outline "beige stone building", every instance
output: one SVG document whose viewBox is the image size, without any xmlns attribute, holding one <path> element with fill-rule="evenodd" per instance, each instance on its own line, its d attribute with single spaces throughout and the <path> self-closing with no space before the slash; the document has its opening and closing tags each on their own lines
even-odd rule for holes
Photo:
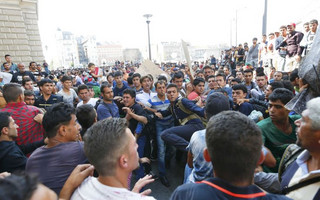
<svg viewBox="0 0 320 200">
<path fill-rule="evenodd" d="M 0 61 L 1 63 L 5 61 L 4 58 L 5 54 L 10 54 L 14 63 L 18 63 L 21 62 L 28 66 L 29 62 L 34 61 L 38 62 L 42 64 L 44 58 L 41 43 L 38 25 L 38 21 L 37 0 L 1 0 L 0 3 Z"/>
</svg>

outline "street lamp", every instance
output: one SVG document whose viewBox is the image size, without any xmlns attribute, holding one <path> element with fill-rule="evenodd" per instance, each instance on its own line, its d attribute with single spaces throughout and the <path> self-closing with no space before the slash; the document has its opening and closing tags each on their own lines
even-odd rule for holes
<svg viewBox="0 0 320 200">
<path fill-rule="evenodd" d="M 142 16 L 146 18 L 147 27 L 148 31 L 148 39 L 149 53 L 149 59 L 151 62 L 151 50 L 150 37 L 150 33 L 149 26 L 150 22 L 149 18 L 153 17 L 152 16 L 152 14 L 146 14 Z"/>
</svg>

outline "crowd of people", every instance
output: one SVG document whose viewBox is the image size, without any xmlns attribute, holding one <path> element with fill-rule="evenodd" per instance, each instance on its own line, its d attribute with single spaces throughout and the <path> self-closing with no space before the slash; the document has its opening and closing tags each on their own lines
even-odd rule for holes
<svg viewBox="0 0 320 200">
<path fill-rule="evenodd" d="M 176 189 L 170 199 L 320 199 L 320 96 L 307 102 L 307 109 L 300 114 L 288 109 L 284 106 L 298 94 L 309 87 L 305 80 L 299 77 L 299 66 L 303 57 L 308 55 L 315 37 L 318 21 L 312 20 L 304 25 L 304 33 L 295 30 L 296 25 L 292 23 L 280 27 L 279 31 L 262 36 L 262 41 L 254 37 L 250 48 L 247 42 L 223 51 L 218 59 L 213 56 L 205 62 L 195 62 L 190 66 L 180 63 L 162 63 L 157 65 L 164 73 L 155 75 L 138 73 L 139 65 L 128 62 L 116 62 L 113 66 L 99 67 L 92 63 L 88 64 L 87 68 L 50 71 L 46 63 L 40 64 L 30 62 L 28 71 L 23 63 L 14 64 L 10 55 L 5 55 L 5 62 L 1 65 L 0 124 L 0 199 L 40 199 L 44 196 L 50 199 L 94 199 L 153 199 L 147 186 L 158 178 L 164 187 L 170 187 L 170 178 L 166 172 L 171 169 L 173 158 L 186 163 L 183 184 Z M 152 171 L 151 163 L 157 160 L 158 174 Z"/>
</svg>

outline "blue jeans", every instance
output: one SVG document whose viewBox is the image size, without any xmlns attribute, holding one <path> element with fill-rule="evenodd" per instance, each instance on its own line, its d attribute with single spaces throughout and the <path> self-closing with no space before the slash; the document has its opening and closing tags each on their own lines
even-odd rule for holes
<svg viewBox="0 0 320 200">
<path fill-rule="evenodd" d="M 197 123 L 188 124 L 181 126 L 176 126 L 163 131 L 161 134 L 161 138 L 165 141 L 169 143 L 170 145 L 174 145 L 177 149 L 184 151 L 187 151 L 186 148 L 188 145 L 192 135 L 193 135 L 194 132 L 204 129 L 204 127 L 202 123 L 201 122 Z"/>
<path fill-rule="evenodd" d="M 161 133 L 165 130 L 170 128 L 174 126 L 174 124 L 173 122 L 167 125 L 163 125 L 157 122 L 156 123 L 156 136 L 158 148 L 158 168 L 160 177 L 165 176 L 166 174 L 165 164 L 166 150 L 166 146 L 164 142 L 161 137 Z M 168 149 L 167 150 L 168 152 Z"/>
<path fill-rule="evenodd" d="M 146 136 L 141 136 L 137 139 L 138 149 L 137 149 L 139 156 L 139 158 L 142 158 L 144 155 L 144 151 L 146 140 Z M 140 166 L 139 168 L 135 170 L 136 175 L 136 179 L 139 180 L 139 179 L 144 177 L 144 169 L 142 164 L 140 162 Z"/>
</svg>

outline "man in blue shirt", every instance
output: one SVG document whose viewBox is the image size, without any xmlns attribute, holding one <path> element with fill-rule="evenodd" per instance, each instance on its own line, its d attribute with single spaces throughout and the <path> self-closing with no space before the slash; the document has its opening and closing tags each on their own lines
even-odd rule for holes
<svg viewBox="0 0 320 200">
<path fill-rule="evenodd" d="M 234 104 L 233 109 L 233 110 L 238 111 L 248 116 L 253 111 L 253 107 L 250 103 L 246 102 L 244 102 L 240 104 L 238 104 L 237 100 L 240 99 L 245 99 L 247 95 L 247 88 L 245 85 L 241 84 L 237 84 L 232 87 L 232 95 Z"/>
<path fill-rule="evenodd" d="M 115 118 L 113 117 L 119 118 L 119 111 L 118 107 L 113 101 L 113 91 L 110 84 L 107 85 L 102 85 L 100 89 L 101 93 L 103 97 L 103 101 L 101 102 L 97 108 L 98 121 L 108 118 Z"/>
</svg>

